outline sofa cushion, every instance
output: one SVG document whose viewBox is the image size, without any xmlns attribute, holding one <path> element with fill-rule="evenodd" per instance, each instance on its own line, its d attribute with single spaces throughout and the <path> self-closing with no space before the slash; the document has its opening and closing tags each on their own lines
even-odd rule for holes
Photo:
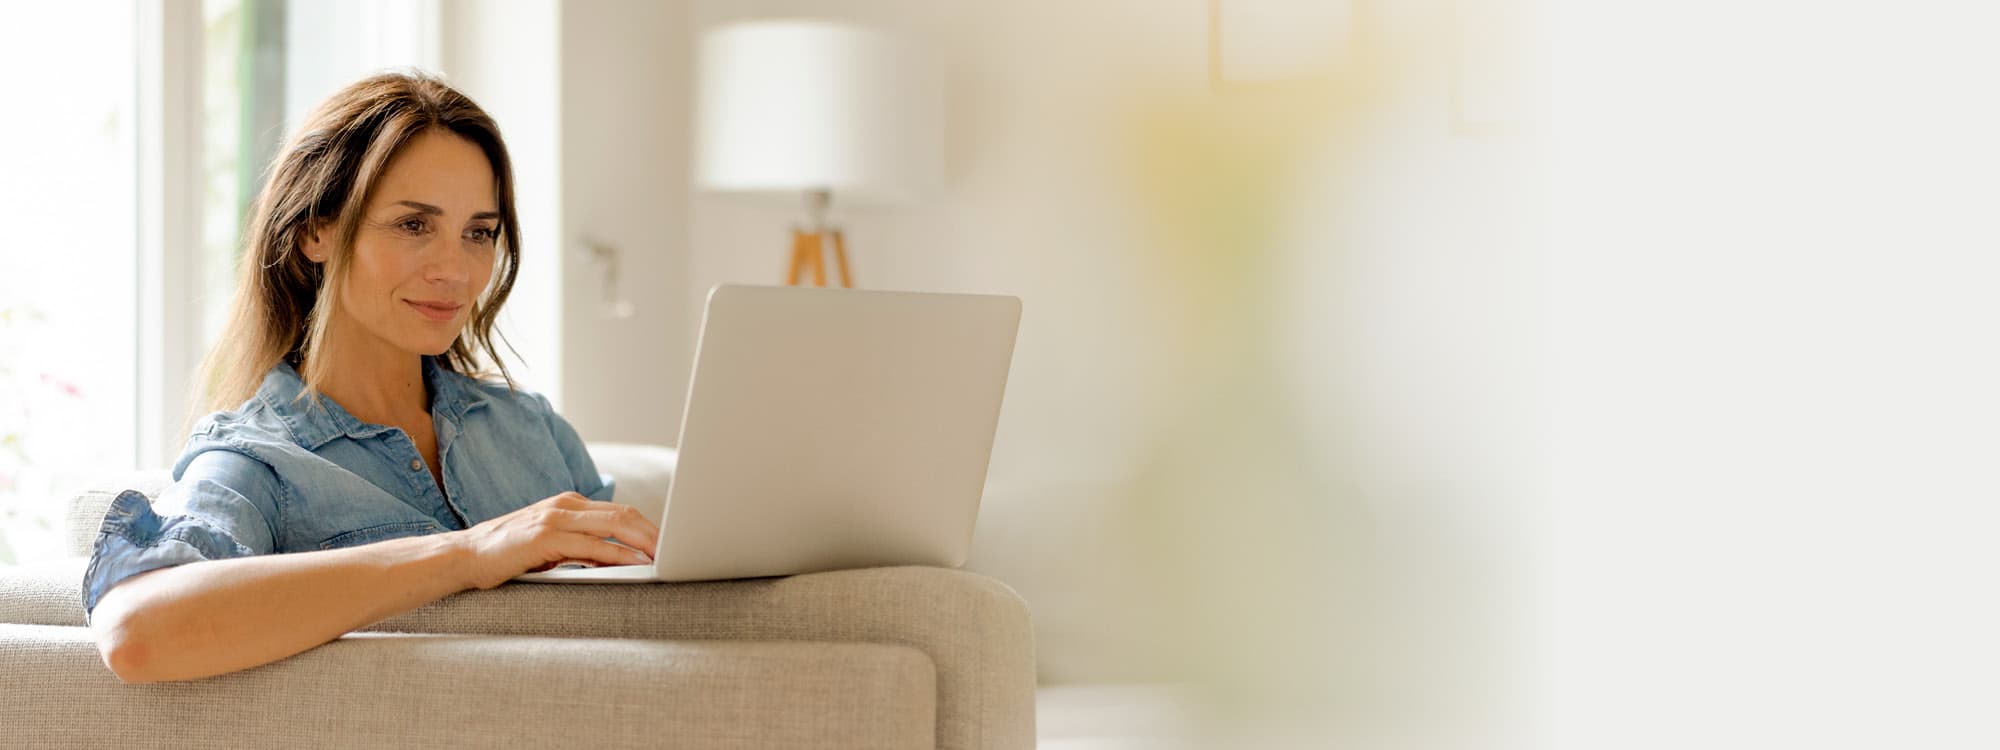
<svg viewBox="0 0 2000 750">
<path fill-rule="evenodd" d="M 928 748 L 934 744 L 935 666 L 918 650 L 884 644 L 719 642 L 476 636 L 352 635 L 272 665 L 191 682 L 125 686 L 103 668 L 87 629 L 0 624 L 0 672 L 18 687 L 0 707 L 8 741 L 36 747 L 137 746 L 267 747 L 280 746 L 426 747 L 719 747 Z"/>
<path fill-rule="evenodd" d="M 593 442 L 586 446 L 600 473 L 612 476 L 615 480 L 613 501 L 634 507 L 657 525 L 661 519 L 670 483 L 677 464 L 677 451 L 673 448 L 643 444 Z"/>
<path fill-rule="evenodd" d="M 66 549 L 70 556 L 87 556 L 91 554 L 105 514 L 113 499 L 127 489 L 138 491 L 150 498 L 156 498 L 172 481 L 166 470 L 153 470 L 111 477 L 80 490 L 66 501 L 64 519 Z"/>
</svg>

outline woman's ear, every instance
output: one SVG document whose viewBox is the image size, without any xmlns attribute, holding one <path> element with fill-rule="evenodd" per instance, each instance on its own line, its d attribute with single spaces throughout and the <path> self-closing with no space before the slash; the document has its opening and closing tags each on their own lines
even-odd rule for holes
<svg viewBox="0 0 2000 750">
<path fill-rule="evenodd" d="M 305 228 L 304 235 L 300 243 L 300 250 L 311 262 L 322 263 L 327 260 L 327 250 L 328 244 L 322 239 L 326 236 L 327 224 L 324 220 L 314 220 L 308 222 Z"/>
</svg>

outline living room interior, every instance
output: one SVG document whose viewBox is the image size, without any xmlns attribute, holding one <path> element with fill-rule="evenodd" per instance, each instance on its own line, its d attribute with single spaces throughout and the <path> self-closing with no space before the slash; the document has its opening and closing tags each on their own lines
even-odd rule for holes
<svg viewBox="0 0 2000 750">
<path fill-rule="evenodd" d="M 1943 0 L 1848 6 L 1778 0 L 1684 4 L 1510 0 L 357 0 L 139 0 L 0 7 L 0 227 L 0 583 L 0 717 L 36 745 L 165 744 L 216 727 L 238 744 L 1147 748 L 1236 747 L 1991 747 L 1992 605 L 2000 363 L 1992 348 L 2000 157 L 1995 11 Z M 522 274 L 502 318 L 513 376 L 570 420 L 626 504 L 658 506 L 670 481 L 705 299 L 716 284 L 800 285 L 1018 296 L 1022 312 L 971 548 L 962 570 L 899 567 L 732 581 L 587 588 L 518 584 L 455 595 L 278 663 L 188 684 L 124 686 L 97 660 L 76 594 L 106 503 L 125 488 L 156 496 L 185 440 L 196 364 L 221 330 L 246 211 L 269 159 L 303 111 L 351 80 L 391 67 L 437 73 L 495 116 L 512 153 L 523 234 Z M 802 166 L 814 157 L 866 174 L 860 189 L 823 190 Z"/>
<path fill-rule="evenodd" d="M 1004 583 L 1027 604 L 1035 657 L 1032 738 L 1047 748 L 1206 746 L 1198 739 L 1258 735 L 1282 745 L 1322 736 L 1417 745 L 1511 732 L 1509 643 L 1521 627 L 1503 592 L 1521 586 L 1516 509 L 1531 486 L 1513 436 L 1532 430 L 1530 360 L 1505 355 L 1534 344 L 1527 234 L 1533 213 L 1531 122 L 1518 11 L 1500 0 L 930 3 L 911 0 L 577 0 L 318 3 L 210 0 L 139 5 L 128 26 L 138 81 L 118 79 L 139 108 L 124 137 L 149 161 L 105 168 L 141 184 L 134 217 L 106 232 L 158 236 L 122 268 L 144 292 L 101 320 L 141 320 L 131 345 L 148 356 L 127 381 L 75 382 L 78 392 L 132 391 L 108 406 L 37 399 L 34 425 L 75 421 L 75 414 L 125 413 L 133 444 L 57 456 L 64 437 L 45 427 L 40 465 L 21 464 L 6 539 L 15 564 L 63 555 L 59 495 L 168 463 L 179 450 L 191 366 L 212 339 L 232 275 L 235 224 L 267 156 L 302 111 L 339 86 L 378 69 L 407 66 L 439 73 L 495 115 L 512 150 L 525 236 L 522 273 L 502 321 L 516 378 L 549 398 L 608 466 L 676 443 L 703 301 L 714 284 L 787 282 L 789 234 L 808 218 L 805 192 L 747 195 L 714 186 L 704 162 L 746 127 L 704 133 L 718 95 L 745 89 L 705 50 L 716 31 L 763 22 L 813 21 L 873 32 L 908 56 L 893 112 L 846 100 L 794 124 L 906 128 L 895 166 L 912 173 L 899 200 L 874 202 L 834 191 L 828 218 L 844 232 L 839 272 L 857 288 L 1016 295 L 1024 307 L 968 570 Z M 85 38 L 102 20 L 52 9 L 38 22 L 62 38 Z M 750 57 L 813 70 L 815 50 L 766 45 Z M 71 332 L 55 301 L 27 338 Z M 132 250 L 112 233 L 106 257 Z M 1428 458 L 1459 457 L 1442 472 Z"/>
</svg>

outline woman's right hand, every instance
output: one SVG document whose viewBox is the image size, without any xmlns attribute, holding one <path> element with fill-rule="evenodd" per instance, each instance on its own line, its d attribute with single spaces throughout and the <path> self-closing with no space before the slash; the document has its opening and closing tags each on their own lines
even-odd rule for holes
<svg viewBox="0 0 2000 750">
<path fill-rule="evenodd" d="M 461 531 L 449 532 L 467 553 L 465 582 L 468 588 L 489 589 L 531 570 L 546 568 L 564 561 L 589 561 L 609 565 L 651 564 L 650 551 L 656 549 L 659 530 L 632 506 L 591 500 L 578 493 L 568 491 Z"/>
</svg>

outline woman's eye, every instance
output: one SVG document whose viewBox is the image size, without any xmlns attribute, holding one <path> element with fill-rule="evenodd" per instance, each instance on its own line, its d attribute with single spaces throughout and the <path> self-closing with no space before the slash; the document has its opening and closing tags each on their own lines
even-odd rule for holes
<svg viewBox="0 0 2000 750">
<path fill-rule="evenodd" d="M 408 219 L 398 224 L 398 227 L 404 231 L 411 233 L 421 233 L 425 227 L 425 223 L 419 219 Z"/>
<path fill-rule="evenodd" d="M 496 230 L 490 228 L 482 227 L 471 230 L 467 233 L 468 238 L 481 243 L 489 243 L 495 241 L 497 234 Z"/>
</svg>

